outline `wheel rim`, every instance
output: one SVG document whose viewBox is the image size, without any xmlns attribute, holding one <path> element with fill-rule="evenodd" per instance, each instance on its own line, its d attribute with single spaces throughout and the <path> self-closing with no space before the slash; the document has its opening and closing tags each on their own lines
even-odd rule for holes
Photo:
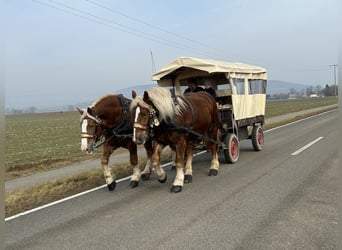
<svg viewBox="0 0 342 250">
<path fill-rule="evenodd" d="M 263 145 L 263 133 L 259 131 L 257 139 L 259 145 Z"/>
<path fill-rule="evenodd" d="M 234 137 L 231 141 L 230 146 L 230 150 L 232 158 L 236 158 L 238 155 L 238 144 L 235 138 Z"/>
</svg>

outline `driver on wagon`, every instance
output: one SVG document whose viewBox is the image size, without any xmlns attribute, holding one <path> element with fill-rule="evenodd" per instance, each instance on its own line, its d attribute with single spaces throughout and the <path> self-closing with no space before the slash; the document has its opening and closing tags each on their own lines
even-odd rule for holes
<svg viewBox="0 0 342 250">
<path fill-rule="evenodd" d="M 194 78 L 189 78 L 188 83 L 188 87 L 189 88 L 185 89 L 184 94 L 192 92 L 196 92 L 203 91 L 205 90 L 201 87 L 197 86 L 197 80 Z"/>
</svg>

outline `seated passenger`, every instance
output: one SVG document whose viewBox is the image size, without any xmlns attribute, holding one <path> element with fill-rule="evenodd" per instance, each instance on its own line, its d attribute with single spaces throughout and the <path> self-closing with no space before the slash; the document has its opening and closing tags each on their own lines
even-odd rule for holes
<svg viewBox="0 0 342 250">
<path fill-rule="evenodd" d="M 216 98 L 216 95 L 215 91 L 212 87 L 212 83 L 210 81 L 206 81 L 204 85 L 205 87 L 205 89 L 204 90 L 215 98 Z"/>
<path fill-rule="evenodd" d="M 205 90 L 201 87 L 197 86 L 197 80 L 194 78 L 189 78 L 188 83 L 188 87 L 189 88 L 185 89 L 184 94 L 187 93 L 194 92 L 203 91 Z"/>
</svg>

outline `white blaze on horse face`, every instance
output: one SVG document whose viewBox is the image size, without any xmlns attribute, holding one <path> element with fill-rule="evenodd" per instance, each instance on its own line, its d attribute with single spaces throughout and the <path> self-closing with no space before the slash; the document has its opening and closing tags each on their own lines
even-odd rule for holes
<svg viewBox="0 0 342 250">
<path fill-rule="evenodd" d="M 137 107 L 136 109 L 134 122 L 135 124 L 138 120 L 138 117 L 140 113 L 140 107 Z M 133 131 L 133 140 L 135 143 L 136 139 L 136 129 L 134 126 Z"/>
<path fill-rule="evenodd" d="M 84 152 L 88 151 L 87 150 L 88 145 L 87 144 L 87 138 L 81 138 L 81 150 Z M 84 119 L 81 126 L 81 132 L 85 134 L 87 134 L 87 126 L 88 124 L 87 119 Z"/>
</svg>

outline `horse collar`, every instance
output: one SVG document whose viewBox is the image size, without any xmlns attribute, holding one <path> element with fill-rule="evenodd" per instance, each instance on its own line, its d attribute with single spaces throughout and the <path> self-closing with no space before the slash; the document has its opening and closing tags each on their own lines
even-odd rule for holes
<svg viewBox="0 0 342 250">
<path fill-rule="evenodd" d="M 114 131 L 117 131 L 126 124 L 127 114 L 127 104 L 122 94 L 119 94 L 118 97 L 120 101 L 122 107 L 122 111 L 119 123 L 118 124 L 114 129 Z"/>
</svg>

